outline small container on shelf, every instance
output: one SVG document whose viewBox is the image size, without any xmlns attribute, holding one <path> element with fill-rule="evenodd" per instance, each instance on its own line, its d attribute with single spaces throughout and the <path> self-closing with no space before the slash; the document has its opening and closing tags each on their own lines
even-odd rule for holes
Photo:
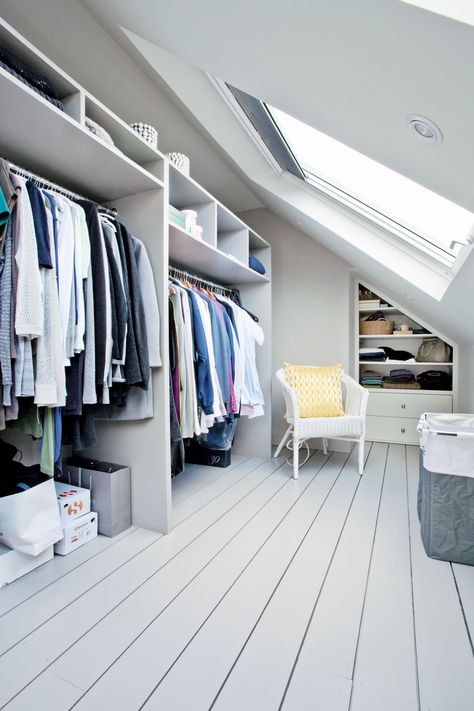
<svg viewBox="0 0 474 711">
<path fill-rule="evenodd" d="M 199 225 L 195 224 L 196 225 L 191 226 L 190 232 L 193 237 L 202 241 L 203 239 L 203 227 Z"/>
<path fill-rule="evenodd" d="M 190 209 L 182 209 L 181 212 L 185 219 L 185 229 L 189 232 L 191 232 L 193 227 L 197 225 L 198 214 L 197 211 Z"/>
<path fill-rule="evenodd" d="M 186 222 L 185 215 L 179 210 L 171 205 L 169 207 L 169 218 L 170 222 L 183 229 L 186 229 Z"/>
<path fill-rule="evenodd" d="M 165 155 L 173 165 L 181 172 L 185 175 L 189 177 L 190 173 L 190 160 L 185 154 L 177 152 L 172 152 Z"/>
<path fill-rule="evenodd" d="M 158 144 L 158 133 L 156 129 L 152 126 L 148 124 L 141 122 L 135 122 L 129 125 L 140 137 L 155 148 L 157 148 Z"/>
</svg>

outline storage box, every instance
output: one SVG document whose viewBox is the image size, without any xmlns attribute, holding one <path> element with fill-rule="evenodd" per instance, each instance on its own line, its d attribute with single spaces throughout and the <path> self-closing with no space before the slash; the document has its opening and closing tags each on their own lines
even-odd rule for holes
<svg viewBox="0 0 474 711">
<path fill-rule="evenodd" d="M 178 226 L 186 230 L 186 219 L 184 214 L 179 210 L 170 205 L 169 208 L 169 221 Z"/>
<path fill-rule="evenodd" d="M 210 449 L 194 442 L 185 448 L 185 458 L 186 462 L 222 468 L 228 467 L 231 463 L 231 449 L 221 450 L 223 449 Z"/>
<path fill-rule="evenodd" d="M 90 502 L 90 491 L 84 488 L 55 481 L 55 485 L 60 513 L 61 521 L 63 524 L 73 520 L 90 512 L 91 507 Z"/>
<path fill-rule="evenodd" d="M 122 465 L 79 457 L 73 457 L 63 465 L 62 482 L 90 490 L 91 508 L 99 514 L 99 533 L 111 537 L 115 536 L 129 528 L 131 524 L 131 475 L 130 468 Z"/>
<path fill-rule="evenodd" d="M 66 555 L 97 537 L 98 531 L 98 514 L 92 511 L 80 517 L 66 523 L 63 528 L 63 539 L 54 546 L 54 553 L 61 555 Z"/>
<path fill-rule="evenodd" d="M 14 581 L 25 574 L 30 572 L 53 558 L 54 552 L 53 545 L 50 546 L 37 556 L 32 556 L 6 547 L 0 544 L 0 588 Z"/>
</svg>

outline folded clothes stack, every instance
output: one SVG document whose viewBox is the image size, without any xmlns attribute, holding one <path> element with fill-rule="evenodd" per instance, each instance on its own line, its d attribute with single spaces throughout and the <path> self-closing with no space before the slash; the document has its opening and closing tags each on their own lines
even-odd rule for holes
<svg viewBox="0 0 474 711">
<path fill-rule="evenodd" d="M 384 349 L 380 348 L 359 348 L 359 360 L 366 362 L 382 362 L 386 360 Z"/>
<path fill-rule="evenodd" d="M 407 369 L 402 368 L 398 369 L 392 369 L 389 376 L 384 377 L 383 387 L 389 389 L 420 389 L 419 385 L 416 381 L 413 372 Z"/>
<path fill-rule="evenodd" d="M 429 370 L 421 373 L 417 376 L 417 381 L 421 388 L 427 390 L 452 390 L 452 378 L 450 373 L 443 371 Z"/>
<path fill-rule="evenodd" d="M 19 58 L 2 47 L 0 47 L 0 66 L 13 76 L 59 109 L 64 110 L 63 104 L 59 99 L 54 88 L 49 80 L 45 77 L 38 74 L 28 65 Z"/>
<path fill-rule="evenodd" d="M 383 385 L 383 375 L 375 371 L 367 370 L 362 373 L 360 383 L 363 387 L 370 388 L 381 388 Z"/>
<path fill-rule="evenodd" d="M 385 346 L 379 348 L 384 351 L 387 360 L 404 362 L 406 361 L 415 362 L 415 356 L 411 353 L 407 351 L 403 350 L 396 350 Z"/>
</svg>

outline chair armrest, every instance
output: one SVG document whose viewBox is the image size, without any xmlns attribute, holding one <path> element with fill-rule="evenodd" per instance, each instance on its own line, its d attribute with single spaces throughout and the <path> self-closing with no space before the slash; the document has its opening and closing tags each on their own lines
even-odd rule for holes
<svg viewBox="0 0 474 711">
<path fill-rule="evenodd" d="M 286 419 L 292 419 L 294 423 L 299 417 L 299 408 L 298 399 L 295 391 L 290 387 L 285 378 L 283 369 L 279 369 L 276 374 L 276 377 L 282 388 L 285 401 L 286 411 Z"/>
<path fill-rule="evenodd" d="M 353 416 L 359 416 L 365 420 L 369 395 L 368 391 L 347 374 L 342 374 L 342 381 L 346 388 L 345 414 Z"/>
</svg>

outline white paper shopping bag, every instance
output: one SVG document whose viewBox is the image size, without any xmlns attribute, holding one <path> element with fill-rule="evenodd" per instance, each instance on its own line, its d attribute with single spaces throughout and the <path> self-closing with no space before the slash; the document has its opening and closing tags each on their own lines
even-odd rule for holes
<svg viewBox="0 0 474 711">
<path fill-rule="evenodd" d="M 38 555 L 55 543 L 62 539 L 62 529 L 55 487 L 53 478 L 43 482 L 12 495 L 0 497 L 0 543 L 26 554 L 34 556 Z"/>
</svg>

